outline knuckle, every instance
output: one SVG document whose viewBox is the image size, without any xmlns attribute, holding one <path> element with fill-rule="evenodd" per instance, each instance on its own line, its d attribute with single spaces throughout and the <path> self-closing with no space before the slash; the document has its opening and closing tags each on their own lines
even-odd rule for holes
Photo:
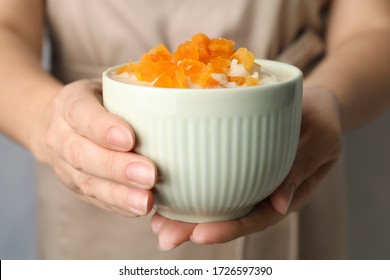
<svg viewBox="0 0 390 280">
<path fill-rule="evenodd" d="M 63 148 L 65 159 L 71 166 L 77 170 L 82 170 L 81 147 L 80 141 L 79 141 L 73 136 L 72 136 L 65 138 L 63 143 L 64 147 Z"/>
<path fill-rule="evenodd" d="M 53 104 L 54 110 L 60 115 L 64 117 L 66 112 L 67 105 L 69 97 L 68 98 L 67 90 L 66 90 L 68 86 L 65 86 L 55 98 L 54 97 Z"/>
<path fill-rule="evenodd" d="M 65 101 L 62 107 L 62 113 L 64 118 L 69 125 L 73 128 L 75 128 L 80 121 L 80 114 L 78 113 L 80 108 L 80 103 L 82 103 L 82 99 L 81 98 L 76 96 Z"/>
<path fill-rule="evenodd" d="M 71 178 L 68 174 L 64 169 L 56 165 L 53 168 L 56 174 L 60 181 L 66 185 L 67 187 L 72 188 L 72 189 L 76 187 L 75 184 Z"/>
<path fill-rule="evenodd" d="M 79 115 L 80 110 L 83 106 L 83 96 L 81 93 L 83 89 L 80 82 L 75 82 L 65 86 L 57 97 L 54 102 L 55 102 L 56 107 L 60 113 L 69 125 L 73 127 L 79 122 L 80 114 Z"/>
<path fill-rule="evenodd" d="M 77 183 L 63 168 L 56 166 L 54 166 L 54 170 L 57 176 L 62 183 L 71 191 L 76 194 L 80 196 L 84 196 L 83 192 L 82 191 L 77 184 Z"/>
<path fill-rule="evenodd" d="M 119 209 L 122 211 L 127 211 L 127 205 L 126 201 L 127 187 L 125 192 L 125 187 L 114 182 L 110 181 L 108 181 L 106 186 L 105 187 L 105 191 L 102 192 L 101 195 L 104 195 L 104 201 L 109 205 L 115 208 L 115 209 Z"/>
<path fill-rule="evenodd" d="M 314 173 L 316 169 L 316 165 L 311 161 L 309 161 L 304 163 L 302 169 L 303 179 L 305 179 L 309 177 Z"/>
<path fill-rule="evenodd" d="M 115 188 L 111 188 L 108 194 L 109 196 L 110 205 L 114 207 L 119 209 L 123 209 L 123 204 L 121 203 L 121 199 L 120 199 L 115 191 Z"/>
<path fill-rule="evenodd" d="M 126 194 L 125 192 L 121 191 L 120 192 L 120 188 L 115 189 L 114 187 L 113 190 L 111 194 L 112 196 L 112 200 L 117 208 L 123 209 L 127 209 Z"/>
<path fill-rule="evenodd" d="M 96 196 L 94 192 L 94 181 L 92 176 L 82 173 L 80 173 L 77 177 L 77 181 L 76 179 L 77 184 L 80 189 L 84 194 L 85 195 L 92 198 L 96 198 Z"/>
<path fill-rule="evenodd" d="M 114 178 L 116 173 L 118 173 L 118 169 L 119 155 L 115 152 L 111 152 L 111 151 L 107 153 L 103 160 L 103 165 L 104 165 L 106 170 L 111 174 L 112 178 Z"/>
</svg>

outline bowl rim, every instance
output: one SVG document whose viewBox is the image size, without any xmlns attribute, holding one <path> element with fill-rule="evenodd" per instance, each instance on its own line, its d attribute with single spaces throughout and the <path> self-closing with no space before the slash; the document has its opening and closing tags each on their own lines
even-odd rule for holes
<svg viewBox="0 0 390 280">
<path fill-rule="evenodd" d="M 271 84 L 253 86 L 245 87 L 223 88 L 205 88 L 207 89 L 199 88 L 163 88 L 137 84 L 128 83 L 124 81 L 117 80 L 111 77 L 110 77 L 109 73 L 122 66 L 127 65 L 126 63 L 117 65 L 110 67 L 103 71 L 102 76 L 103 82 L 107 80 L 118 85 L 129 87 L 148 89 L 148 91 L 164 91 L 168 89 L 171 92 L 183 92 L 187 93 L 194 92 L 198 93 L 202 91 L 223 92 L 230 92 L 241 91 L 253 90 L 259 88 L 264 88 L 262 89 L 277 87 L 292 83 L 303 79 L 303 74 L 301 70 L 297 67 L 291 64 L 286 63 L 274 60 L 264 59 L 255 59 L 255 62 L 263 66 L 268 70 L 271 68 L 279 67 L 287 69 L 286 71 L 293 74 L 291 76 L 284 80 Z"/>
</svg>

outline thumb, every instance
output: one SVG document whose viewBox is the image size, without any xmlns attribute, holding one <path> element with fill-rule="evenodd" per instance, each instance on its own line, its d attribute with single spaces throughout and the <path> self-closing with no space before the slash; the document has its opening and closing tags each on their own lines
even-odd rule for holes
<svg viewBox="0 0 390 280">
<path fill-rule="evenodd" d="M 303 140 L 301 137 L 298 147 L 297 153 L 292 166 L 287 176 L 275 192 L 271 194 L 270 199 L 271 204 L 276 211 L 283 215 L 287 214 L 288 210 L 293 199 L 294 195 L 299 187 L 303 184 L 308 177 L 315 172 L 317 163 L 318 163 L 316 159 L 309 155 L 315 154 L 311 151 L 311 147 L 308 144 L 307 137 L 303 137 Z"/>
<path fill-rule="evenodd" d="M 270 199 L 271 204 L 276 211 L 283 215 L 286 215 L 290 206 L 292 200 L 295 192 L 298 187 L 300 183 L 296 180 L 295 180 L 291 178 L 295 176 L 295 173 L 290 172 L 290 174 L 278 188 L 275 192 L 271 194 Z"/>
<path fill-rule="evenodd" d="M 120 118 L 107 112 L 102 105 L 101 98 L 102 89 L 101 84 L 98 80 L 82 80 L 69 84 L 64 87 L 56 101 L 60 113 L 69 126 L 81 135 L 106 148 L 119 151 L 129 151 L 134 147 L 135 141 L 134 133 L 130 126 L 127 122 Z"/>
</svg>

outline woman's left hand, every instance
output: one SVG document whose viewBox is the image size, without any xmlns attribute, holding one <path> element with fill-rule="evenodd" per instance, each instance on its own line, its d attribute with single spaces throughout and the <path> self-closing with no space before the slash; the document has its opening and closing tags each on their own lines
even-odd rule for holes
<svg viewBox="0 0 390 280">
<path fill-rule="evenodd" d="M 261 231 L 279 222 L 290 212 L 296 211 L 302 208 L 310 198 L 311 193 L 338 158 L 341 148 L 342 141 L 339 114 L 339 106 L 335 97 L 327 89 L 311 87 L 313 88 L 305 88 L 303 94 L 301 135 L 296 157 L 293 165 L 287 177 L 274 193 L 260 203 L 247 215 L 239 219 L 227 221 L 195 224 L 170 220 L 158 214 L 154 214 L 151 220 L 151 230 L 158 235 L 160 250 L 168 250 L 174 248 L 189 240 L 199 244 L 223 243 L 252 233 Z"/>
</svg>

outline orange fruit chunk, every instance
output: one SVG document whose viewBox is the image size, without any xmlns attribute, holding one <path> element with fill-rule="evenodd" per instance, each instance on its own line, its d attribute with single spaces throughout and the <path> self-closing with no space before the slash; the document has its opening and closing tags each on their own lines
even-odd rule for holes
<svg viewBox="0 0 390 280">
<path fill-rule="evenodd" d="M 135 64 L 131 61 L 129 63 L 118 68 L 115 73 L 119 75 L 123 73 L 133 73 L 138 80 L 149 83 L 155 87 L 178 88 L 198 87 L 205 88 L 220 87 L 231 86 L 226 82 L 233 83 L 238 86 L 253 86 L 261 84 L 259 80 L 256 76 L 248 76 L 248 71 L 251 75 L 254 62 L 254 55 L 246 48 L 234 49 L 235 42 L 224 38 L 215 38 L 211 39 L 203 33 L 199 33 L 192 36 L 191 41 L 186 41 L 179 45 L 173 54 L 163 44 L 159 44 L 141 57 L 139 63 Z M 233 60 L 237 60 L 238 63 L 243 65 L 239 67 L 245 72 L 234 77 L 228 75 L 232 75 L 231 66 Z"/>
<path fill-rule="evenodd" d="M 210 42 L 210 38 L 206 35 L 202 33 L 198 33 L 193 36 L 192 35 L 191 41 L 197 45 L 201 48 L 208 49 L 209 44 Z"/>
<path fill-rule="evenodd" d="M 170 69 L 172 67 L 176 64 L 171 61 L 162 60 L 155 63 L 154 68 L 155 66 L 156 75 L 159 75 Z"/>
<path fill-rule="evenodd" d="M 238 85 L 241 86 L 246 82 L 246 78 L 244 77 L 237 76 L 233 77 L 228 77 L 228 81 L 230 82 L 234 82 Z"/>
<path fill-rule="evenodd" d="M 224 57 L 229 58 L 234 52 L 234 41 L 228 40 L 224 38 L 213 38 L 215 39 L 211 39 L 208 48 L 210 52 L 210 55 L 211 59 L 217 57 Z"/>
<path fill-rule="evenodd" d="M 220 81 L 215 80 L 212 76 L 210 76 L 205 85 L 204 88 L 209 88 L 224 87 L 218 82 Z"/>
<path fill-rule="evenodd" d="M 246 85 L 249 86 L 256 86 L 260 84 L 260 83 L 259 79 L 249 76 L 245 78 Z"/>
<path fill-rule="evenodd" d="M 130 59 L 129 63 L 118 68 L 115 72 L 115 74 L 119 75 L 120 74 L 126 72 L 130 72 L 128 73 L 134 72 L 134 65 L 132 61 Z"/>
<path fill-rule="evenodd" d="M 140 62 L 146 61 L 149 62 L 157 62 L 162 60 L 166 60 L 168 61 L 172 59 L 172 55 L 169 51 L 163 44 L 160 44 L 150 50 L 147 54 L 145 54 L 141 57 Z"/>
<path fill-rule="evenodd" d="M 190 78 L 191 82 L 196 83 L 197 81 L 200 77 L 206 67 L 206 63 L 205 65 L 203 62 L 190 59 L 184 59 L 181 64 L 182 65 L 186 75 Z"/>
<path fill-rule="evenodd" d="M 174 61 L 177 62 L 187 59 L 198 60 L 199 58 L 198 46 L 194 43 L 189 41 L 186 41 L 178 46 L 177 50 L 174 52 L 173 57 Z"/>
<path fill-rule="evenodd" d="M 163 73 L 158 76 L 154 84 L 155 87 L 174 88 L 187 88 L 186 77 L 183 67 L 183 66 L 179 65 L 175 65 Z"/>
<path fill-rule="evenodd" d="M 139 81 L 150 82 L 155 81 L 153 80 L 157 77 L 157 73 L 155 67 L 155 63 L 147 61 L 143 61 L 135 65 L 134 69 L 134 73 Z"/>
<path fill-rule="evenodd" d="M 213 67 L 214 73 L 227 74 L 229 70 L 229 68 L 231 64 L 231 60 L 227 58 L 223 57 L 217 57 L 210 60 L 210 62 Z"/>
<path fill-rule="evenodd" d="M 198 46 L 199 57 L 199 61 L 200 61 L 207 64 L 209 61 L 210 52 L 208 48 L 210 42 L 210 38 L 204 34 L 202 33 L 198 33 L 194 35 L 191 40 L 194 43 Z"/>
<path fill-rule="evenodd" d="M 236 50 L 232 56 L 233 60 L 234 58 L 238 60 L 238 62 L 242 63 L 246 69 L 246 70 L 250 71 L 252 68 L 254 64 L 254 54 L 247 50 L 249 49 L 246 48 L 238 48 L 240 49 Z"/>
<path fill-rule="evenodd" d="M 134 72 L 138 80 L 146 82 L 152 82 L 162 73 L 163 73 L 175 65 L 173 62 L 169 61 L 161 60 L 156 62 L 152 62 L 145 60 L 143 60 L 138 64 L 133 67 L 135 68 Z"/>
<path fill-rule="evenodd" d="M 213 73 L 213 67 L 209 62 L 201 74 L 199 78 L 196 82 L 202 88 L 206 88 L 207 82 L 208 84 L 209 79 L 213 79 L 211 78 L 211 74 Z"/>
</svg>

